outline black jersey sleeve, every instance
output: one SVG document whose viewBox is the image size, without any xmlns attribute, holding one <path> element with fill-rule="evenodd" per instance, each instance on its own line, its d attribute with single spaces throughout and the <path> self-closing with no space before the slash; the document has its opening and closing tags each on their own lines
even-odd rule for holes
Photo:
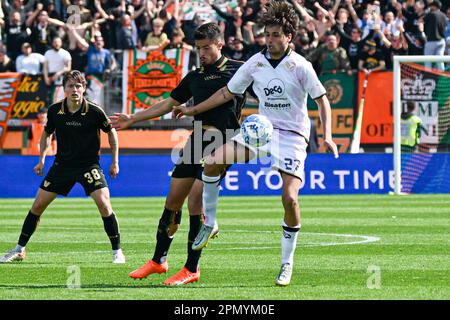
<svg viewBox="0 0 450 320">
<path fill-rule="evenodd" d="M 95 110 L 97 111 L 99 127 L 103 132 L 107 133 L 111 131 L 112 127 L 112 126 L 109 120 L 104 111 L 100 107 L 94 106 Z"/>
<path fill-rule="evenodd" d="M 55 123 L 55 119 L 54 118 L 56 114 L 59 110 L 56 110 L 56 105 L 53 105 L 49 107 L 47 114 L 47 119 L 46 124 L 44 130 L 49 134 L 53 134 L 56 128 Z"/>
<path fill-rule="evenodd" d="M 186 102 L 192 97 L 192 93 L 189 84 L 191 80 L 192 82 L 193 72 L 190 72 L 183 78 L 176 88 L 172 90 L 170 96 L 181 104 L 185 103 Z"/>
</svg>

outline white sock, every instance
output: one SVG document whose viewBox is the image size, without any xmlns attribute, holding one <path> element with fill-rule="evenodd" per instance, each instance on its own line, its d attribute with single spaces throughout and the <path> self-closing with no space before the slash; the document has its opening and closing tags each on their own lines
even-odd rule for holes
<svg viewBox="0 0 450 320">
<path fill-rule="evenodd" d="M 216 221 L 216 214 L 218 202 L 219 190 L 219 186 L 220 176 L 211 177 L 206 175 L 202 174 L 202 178 L 204 186 L 202 198 L 203 198 L 203 206 L 205 218 L 205 222 L 204 224 L 213 228 Z"/>
<path fill-rule="evenodd" d="M 289 263 L 293 267 L 293 262 L 297 241 L 298 236 L 301 225 L 293 227 L 288 226 L 283 221 L 283 234 L 281 243 L 282 253 L 281 264 Z"/>
<path fill-rule="evenodd" d="M 113 250 L 113 254 L 115 254 L 122 253 L 122 249 L 117 249 L 119 250 Z"/>
<path fill-rule="evenodd" d="M 20 252 L 21 252 L 26 248 L 17 244 L 16 249 L 15 247 L 15 251 Z"/>
</svg>

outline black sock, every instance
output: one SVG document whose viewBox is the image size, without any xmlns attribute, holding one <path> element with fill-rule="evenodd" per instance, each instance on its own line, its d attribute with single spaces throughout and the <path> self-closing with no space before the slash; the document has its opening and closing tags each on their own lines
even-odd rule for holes
<svg viewBox="0 0 450 320">
<path fill-rule="evenodd" d="M 116 250 L 120 249 L 120 235 L 118 223 L 116 217 L 114 213 L 113 212 L 110 216 L 106 217 L 102 217 L 102 218 L 104 225 L 104 229 L 110 239 L 112 247 L 112 250 Z"/>
<path fill-rule="evenodd" d="M 39 222 L 40 216 L 34 215 L 30 210 L 24 221 L 20 237 L 19 236 L 18 244 L 23 247 L 25 247 L 35 230 Z"/>
<path fill-rule="evenodd" d="M 198 268 L 199 261 L 201 254 L 201 250 L 197 251 L 192 250 L 192 245 L 202 225 L 202 215 L 196 215 L 194 216 L 190 216 L 190 226 L 188 236 L 187 250 L 188 254 L 187 260 L 185 266 L 190 272 L 197 272 Z"/>
<path fill-rule="evenodd" d="M 170 246 L 173 240 L 173 237 L 169 237 L 168 233 L 168 229 L 171 224 L 179 224 L 181 219 L 181 210 L 177 212 L 164 208 L 163 213 L 159 222 L 158 228 L 156 236 L 156 244 L 153 258 L 151 259 L 155 262 L 159 264 L 163 263 L 166 259 Z"/>
</svg>

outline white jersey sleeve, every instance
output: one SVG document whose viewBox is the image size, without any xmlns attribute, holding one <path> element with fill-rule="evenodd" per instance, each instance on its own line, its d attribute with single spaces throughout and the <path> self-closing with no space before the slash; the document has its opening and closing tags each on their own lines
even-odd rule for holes
<svg viewBox="0 0 450 320">
<path fill-rule="evenodd" d="M 318 78 L 318 77 L 310 62 L 306 61 L 303 68 L 298 69 L 300 74 L 298 74 L 299 80 L 304 86 L 305 91 L 310 95 L 312 99 L 318 98 L 326 94 L 326 90 Z"/>
<path fill-rule="evenodd" d="M 252 75 L 252 71 L 254 63 L 253 64 L 254 59 L 251 58 L 241 66 L 233 76 L 230 80 L 227 85 L 229 91 L 234 94 L 243 94 L 253 81 Z"/>
</svg>

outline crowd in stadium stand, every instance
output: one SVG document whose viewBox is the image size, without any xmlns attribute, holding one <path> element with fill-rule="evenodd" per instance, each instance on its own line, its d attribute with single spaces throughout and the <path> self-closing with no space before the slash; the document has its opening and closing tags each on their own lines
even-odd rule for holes
<svg viewBox="0 0 450 320">
<path fill-rule="evenodd" d="M 30 74 L 44 74 L 47 83 L 51 82 L 69 69 L 77 69 L 89 74 L 101 74 L 106 76 L 121 64 L 119 51 L 136 48 L 147 51 L 181 47 L 194 49 L 193 30 L 206 21 L 217 20 L 222 28 L 225 40 L 224 54 L 234 59 L 245 60 L 265 46 L 264 30 L 259 23 L 264 6 L 269 0 L 240 0 L 234 1 L 210 0 L 52 0 L 1 0 L 0 19 L 1 34 L 0 45 L 0 72 L 13 71 Z M 288 0 L 301 18 L 301 24 L 292 43 L 292 48 L 312 62 L 319 74 L 345 72 L 392 69 L 392 55 L 439 55 L 450 54 L 450 8 L 447 1 L 425 0 L 377 0 L 373 1 L 353 0 Z"/>
</svg>

